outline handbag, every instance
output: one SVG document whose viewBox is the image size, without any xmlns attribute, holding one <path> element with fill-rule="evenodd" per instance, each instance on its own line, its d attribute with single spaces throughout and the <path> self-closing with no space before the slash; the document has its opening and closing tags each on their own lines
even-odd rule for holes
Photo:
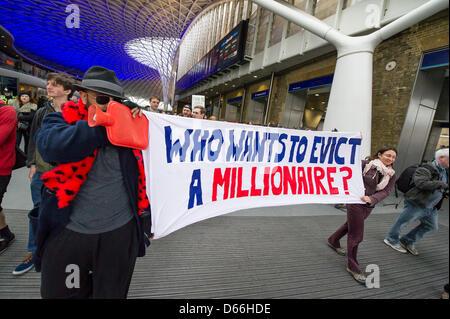
<svg viewBox="0 0 450 319">
<path fill-rule="evenodd" d="M 27 158 L 26 154 L 16 145 L 15 148 L 15 153 L 16 157 L 15 164 L 13 168 L 13 170 L 21 168 L 25 166 L 26 166 L 26 162 Z"/>
</svg>

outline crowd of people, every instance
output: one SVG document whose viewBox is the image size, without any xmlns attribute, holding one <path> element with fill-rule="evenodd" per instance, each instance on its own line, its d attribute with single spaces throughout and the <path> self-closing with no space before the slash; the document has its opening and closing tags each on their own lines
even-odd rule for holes
<svg viewBox="0 0 450 319">
<path fill-rule="evenodd" d="M 124 97 L 123 88 L 114 71 L 94 65 L 84 75 L 81 84 L 75 84 L 71 78 L 61 73 L 49 73 L 47 77 L 47 96 L 34 104 L 28 92 L 23 92 L 15 99 L 2 99 L 0 107 L 0 254 L 10 246 L 16 237 L 8 226 L 1 202 L 10 181 L 15 161 L 15 150 L 24 139 L 33 208 L 29 213 L 29 230 L 27 251 L 24 258 L 12 272 L 16 276 L 22 275 L 34 268 L 41 273 L 41 294 L 43 298 L 126 298 L 137 258 L 143 256 L 152 239 L 150 207 L 145 191 L 145 180 L 142 155 L 139 150 L 112 145 L 108 140 L 105 128 L 101 126 L 89 127 L 87 121 L 87 107 L 95 104 L 105 112 L 109 101 L 117 101 L 129 107 L 134 117 L 143 115 L 142 109 L 159 113 L 160 98 L 150 97 L 148 107 L 141 108 Z M 384 243 L 399 252 L 420 255 L 416 245 L 426 234 L 438 230 L 438 211 L 444 198 L 448 196 L 449 149 L 444 148 L 437 151 L 432 162 L 419 166 L 411 176 L 411 187 L 405 194 L 404 209 L 386 236 Z M 346 269 L 358 283 L 366 284 L 366 277 L 357 260 L 358 245 L 363 241 L 364 223 L 376 205 L 388 196 L 394 188 L 398 175 L 393 166 L 398 154 L 394 146 L 378 150 L 372 158 L 362 161 L 362 172 L 365 194 L 361 199 L 365 204 L 346 204 L 347 221 L 328 238 L 327 243 L 338 255 L 347 256 Z M 80 289 L 70 289 L 66 283 L 66 265 L 79 265 Z M 207 120 L 206 109 L 202 106 L 184 105 L 180 116 Z M 420 221 L 419 225 L 405 235 L 400 236 L 401 231 L 414 221 Z M 347 234 L 347 250 L 341 247 L 340 240 Z M 448 299 L 448 284 L 442 297 Z"/>
<path fill-rule="evenodd" d="M 150 112 L 154 112 L 164 114 L 186 117 L 192 118 L 203 119 L 216 120 L 216 117 L 214 116 L 207 117 L 206 112 L 206 107 L 199 105 L 197 105 L 192 108 L 190 104 L 185 104 L 182 109 L 182 111 L 179 115 L 176 111 L 166 111 L 162 108 L 160 108 L 160 105 L 163 106 L 159 98 L 154 96 L 149 99 L 149 106 L 144 107 L 143 109 Z"/>
</svg>

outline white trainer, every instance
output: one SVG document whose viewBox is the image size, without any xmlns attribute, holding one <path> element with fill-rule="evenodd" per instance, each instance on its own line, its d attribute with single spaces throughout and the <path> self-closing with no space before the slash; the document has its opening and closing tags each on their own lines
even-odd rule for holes
<svg viewBox="0 0 450 319">
<path fill-rule="evenodd" d="M 384 239 L 384 243 L 389 246 L 393 249 L 402 253 L 407 253 L 407 250 L 403 248 L 400 244 L 401 243 L 394 244 L 390 243 L 387 239 Z"/>
</svg>

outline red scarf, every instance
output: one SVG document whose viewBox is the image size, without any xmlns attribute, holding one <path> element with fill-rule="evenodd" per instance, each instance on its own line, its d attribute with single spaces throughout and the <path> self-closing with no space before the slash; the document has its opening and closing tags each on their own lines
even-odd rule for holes
<svg viewBox="0 0 450 319">
<path fill-rule="evenodd" d="M 55 192 L 58 200 L 58 208 L 66 207 L 73 200 L 80 188 L 87 178 L 87 174 L 91 168 L 97 154 L 97 149 L 93 154 L 78 162 L 72 163 L 60 164 L 54 169 L 42 175 L 42 179 L 47 187 Z M 88 116 L 88 110 L 80 98 L 77 105 L 73 101 L 69 101 L 62 106 L 62 114 L 65 121 L 71 125 L 80 120 L 87 120 Z M 146 193 L 145 173 L 142 155 L 140 150 L 133 150 L 133 154 L 135 155 L 138 165 L 139 174 L 138 210 L 139 215 L 149 207 L 149 202 Z"/>
</svg>

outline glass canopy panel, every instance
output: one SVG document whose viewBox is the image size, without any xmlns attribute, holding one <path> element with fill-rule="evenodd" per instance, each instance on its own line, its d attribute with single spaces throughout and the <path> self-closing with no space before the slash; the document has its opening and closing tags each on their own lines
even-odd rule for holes
<svg viewBox="0 0 450 319">
<path fill-rule="evenodd" d="M 176 50 L 180 40 L 190 23 L 207 7 L 217 1 L 205 0 L 55 0 L 2 0 L 2 16 L 0 23 L 15 39 L 13 45 L 18 52 L 30 60 L 58 71 L 81 77 L 88 68 L 94 65 L 101 65 L 114 71 L 122 82 L 127 96 L 147 98 L 152 95 L 162 95 L 161 81 L 163 76 L 170 76 L 173 60 L 173 54 Z M 138 54 L 140 61 L 135 59 L 137 55 L 129 55 L 125 46 L 135 39 L 156 39 L 147 51 Z M 159 60 L 146 63 L 141 63 L 147 56 L 160 56 Z M 178 42 L 159 44 L 158 39 L 177 39 Z M 79 25 L 74 27 L 76 12 L 75 6 L 78 10 Z"/>
</svg>

